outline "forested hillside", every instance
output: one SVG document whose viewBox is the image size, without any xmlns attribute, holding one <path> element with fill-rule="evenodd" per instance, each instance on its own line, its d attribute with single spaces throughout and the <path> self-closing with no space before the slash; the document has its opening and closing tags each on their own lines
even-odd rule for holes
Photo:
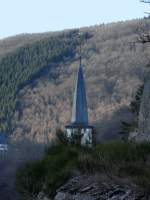
<svg viewBox="0 0 150 200">
<path fill-rule="evenodd" d="M 5 39 L 0 40 L 0 57 L 2 57 L 6 55 L 8 53 L 14 52 L 14 51 L 23 46 L 28 44 L 32 44 L 33 43 L 41 40 L 51 36 L 52 35 L 57 34 L 55 31 L 54 33 L 50 33 L 36 34 L 22 34 L 15 36 L 10 37 Z"/>
<path fill-rule="evenodd" d="M 13 133 L 13 137 L 18 138 L 26 137 L 30 139 L 35 139 L 40 142 L 50 139 L 55 133 L 57 128 L 62 128 L 69 121 L 71 113 L 71 108 L 74 85 L 78 62 L 78 30 L 73 30 L 54 34 L 48 33 L 41 35 L 28 35 L 14 37 L 14 47 L 13 44 L 13 38 L 0 41 L 0 55 L 1 57 L 0 64 L 0 130 Z M 143 19 L 139 20 L 135 20 L 91 27 L 83 28 L 81 30 L 84 34 L 86 41 L 83 47 L 83 65 L 86 81 L 90 122 L 96 125 L 98 138 L 108 138 L 117 136 L 122 120 L 130 120 L 132 116 L 129 109 L 130 102 L 134 97 L 136 89 L 143 81 L 145 71 L 145 67 L 149 62 L 149 45 L 143 45 L 136 42 L 138 36 L 144 32 L 149 32 L 150 27 L 150 23 L 149 19 Z"/>
<path fill-rule="evenodd" d="M 51 37 L 45 40 L 42 40 L 31 45 L 27 45 L 19 49 L 14 53 L 2 58 L 0 65 L 1 72 L 0 75 L 0 85 L 1 83 L 0 92 L 0 100 L 1 98 L 0 107 L 0 114 L 1 124 L 0 129 L 3 131 L 11 131 L 13 127 L 12 120 L 15 110 L 17 107 L 17 95 L 20 90 L 26 86 L 24 85 L 30 85 L 33 81 L 41 76 L 46 71 L 50 71 L 51 65 L 52 63 L 56 63 L 60 60 L 71 59 L 75 53 L 76 45 L 78 44 L 76 31 L 70 33 L 65 35 L 61 35 L 57 37 Z M 51 76 L 52 80 L 55 77 Z"/>
</svg>

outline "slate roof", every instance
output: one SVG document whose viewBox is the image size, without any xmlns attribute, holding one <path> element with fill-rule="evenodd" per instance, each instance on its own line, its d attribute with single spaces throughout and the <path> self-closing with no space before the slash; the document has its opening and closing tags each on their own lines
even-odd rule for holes
<svg viewBox="0 0 150 200">
<path fill-rule="evenodd" d="M 87 105 L 86 92 L 83 73 L 81 62 L 80 63 L 78 68 L 76 84 L 75 89 L 73 103 L 72 113 L 71 124 L 77 125 L 78 124 L 84 125 L 88 125 L 88 114 Z"/>
</svg>

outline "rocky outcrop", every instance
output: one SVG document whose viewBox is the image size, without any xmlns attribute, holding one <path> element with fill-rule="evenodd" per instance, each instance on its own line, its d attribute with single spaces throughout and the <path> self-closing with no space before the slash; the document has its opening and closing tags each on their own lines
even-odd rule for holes
<svg viewBox="0 0 150 200">
<path fill-rule="evenodd" d="M 148 73 L 144 86 L 143 94 L 141 99 L 141 103 L 139 115 L 138 124 L 138 133 L 136 137 L 136 140 L 139 141 L 150 141 L 150 73 Z"/>
<path fill-rule="evenodd" d="M 65 185 L 58 189 L 57 194 L 54 199 L 55 200 L 138 200 L 146 200 L 150 199 L 150 197 L 145 195 L 144 192 L 140 191 L 136 186 L 130 185 L 126 183 L 118 183 L 111 180 L 102 180 L 100 177 L 96 176 L 89 176 L 85 175 L 87 176 L 81 176 L 73 178 L 66 183 Z"/>
<path fill-rule="evenodd" d="M 52 200 L 46 196 L 44 192 L 41 191 L 38 195 L 36 199 L 34 200 Z"/>
</svg>

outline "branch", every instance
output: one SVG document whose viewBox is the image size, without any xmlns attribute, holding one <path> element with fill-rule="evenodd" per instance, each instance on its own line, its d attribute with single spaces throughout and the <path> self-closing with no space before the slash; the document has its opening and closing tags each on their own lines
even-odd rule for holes
<svg viewBox="0 0 150 200">
<path fill-rule="evenodd" d="M 150 0 L 142 0 L 139 2 L 146 3 L 150 4 Z"/>
</svg>

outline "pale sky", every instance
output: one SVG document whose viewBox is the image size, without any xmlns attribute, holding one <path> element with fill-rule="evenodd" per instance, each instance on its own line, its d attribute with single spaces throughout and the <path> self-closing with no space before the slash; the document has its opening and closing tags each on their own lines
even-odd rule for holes
<svg viewBox="0 0 150 200">
<path fill-rule="evenodd" d="M 98 24 L 124 20 L 138 18 L 140 18 L 146 15 L 144 12 L 149 11 L 149 7 L 138 0 L 0 0 L 0 39 L 10 36 L 22 33 L 31 33 L 52 31 L 61 30 L 71 28 L 78 28 L 78 27 L 94 25 Z"/>
</svg>

